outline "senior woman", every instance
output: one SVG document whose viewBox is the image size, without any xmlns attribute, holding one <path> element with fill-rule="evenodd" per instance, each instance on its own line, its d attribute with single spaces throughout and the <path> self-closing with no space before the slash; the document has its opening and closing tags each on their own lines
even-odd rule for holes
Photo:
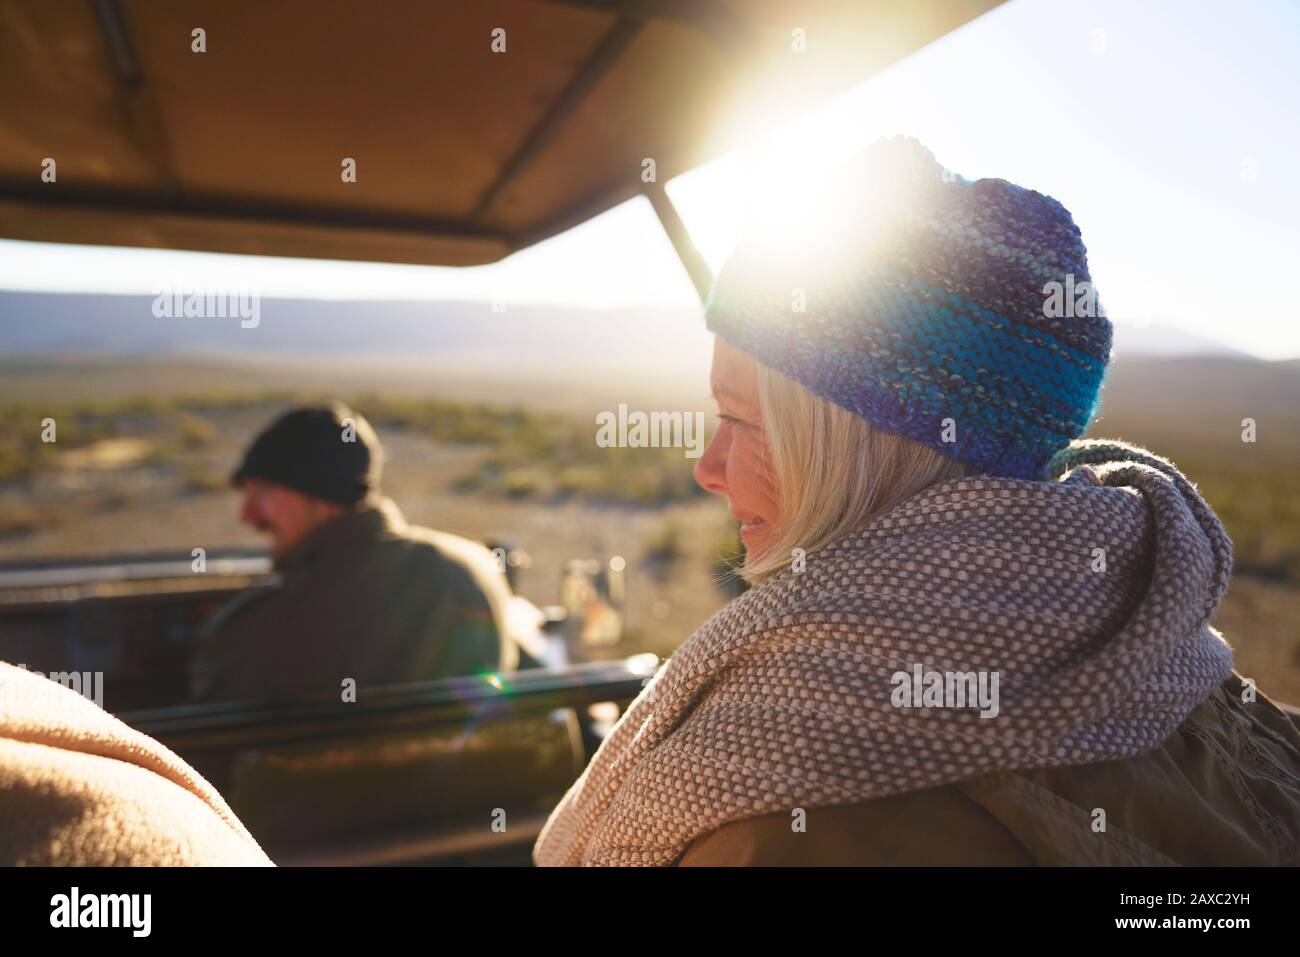
<svg viewBox="0 0 1300 957">
<path fill-rule="evenodd" d="M 756 586 L 723 608 L 678 650 L 635 701 L 550 818 L 534 850 L 539 864 L 1295 864 L 1300 833 L 1300 739 L 1288 718 L 1232 670 L 1232 650 L 1208 623 L 1229 582 L 1232 546 L 1215 514 L 1171 463 L 1130 445 L 1078 440 L 1093 416 L 1111 346 L 1111 326 L 1096 305 L 1080 232 L 1058 201 L 998 179 L 970 181 L 946 172 L 915 140 L 877 142 L 837 176 L 815 233 L 755 230 L 720 274 L 705 316 L 716 338 L 711 383 L 722 421 L 695 474 L 704 488 L 727 498 L 747 549 L 744 577 Z"/>
</svg>

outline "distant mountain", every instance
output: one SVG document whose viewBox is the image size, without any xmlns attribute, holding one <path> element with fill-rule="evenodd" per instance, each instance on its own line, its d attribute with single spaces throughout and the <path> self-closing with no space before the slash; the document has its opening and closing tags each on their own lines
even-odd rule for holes
<svg viewBox="0 0 1300 957">
<path fill-rule="evenodd" d="M 1175 447 L 1211 451 L 1229 461 L 1258 463 L 1263 460 L 1300 464 L 1300 361 L 1273 361 L 1225 356 L 1158 357 L 1117 355 L 1108 373 L 1090 435 L 1121 438 L 1156 448 Z M 1258 423 L 1258 443 L 1246 446 L 1241 440 L 1242 420 L 1249 418 Z"/>
<path fill-rule="evenodd" d="M 75 395 L 177 394 L 196 391 L 288 387 L 353 393 L 371 390 L 443 394 L 486 401 L 611 408 L 613 403 L 643 399 L 671 407 L 706 408 L 710 338 L 696 309 L 589 310 L 511 305 L 496 313 L 488 303 L 263 299 L 257 328 L 241 328 L 239 318 L 155 318 L 152 297 L 0 292 L 0 398 L 69 398 Z M 1272 440 L 1300 433 L 1300 360 L 1269 362 L 1243 355 L 1217 343 L 1165 329 L 1118 326 L 1115 353 L 1093 432 L 1144 440 L 1174 434 L 1223 442 L 1226 453 L 1239 450 L 1240 419 L 1255 417 Z"/>
<path fill-rule="evenodd" d="M 678 363 L 684 355 L 706 354 L 709 342 L 697 309 L 628 309 L 599 311 L 560 307 L 505 305 L 504 311 L 494 311 L 490 303 L 262 299 L 256 326 L 248 329 L 240 318 L 157 318 L 152 296 L 0 292 L 0 354 L 107 356 L 220 353 L 238 356 L 369 356 L 507 361 L 512 358 L 530 364 L 569 360 L 578 354 L 604 365 Z M 1117 356 L 1248 356 L 1223 344 L 1164 327 L 1117 324 L 1114 349 Z"/>
<path fill-rule="evenodd" d="M 1249 354 L 1214 340 L 1197 336 L 1164 326 L 1153 325 L 1143 326 L 1115 323 L 1113 352 L 1116 357 L 1143 356 L 1175 357 L 1206 356 L 1236 357 L 1245 359 L 1252 358 Z"/>
<path fill-rule="evenodd" d="M 579 359 L 604 363 L 677 361 L 690 352 L 707 357 L 709 337 L 696 310 L 634 309 L 604 311 L 506 304 L 497 312 L 490 303 L 261 299 L 256 322 L 234 318 L 158 318 L 152 296 L 0 292 L 0 355 L 141 356 L 151 354 L 224 354 L 234 356 L 383 357 L 514 360 L 532 365 Z"/>
<path fill-rule="evenodd" d="M 318 389 L 376 387 L 490 399 L 573 404 L 581 394 L 600 395 L 607 404 L 631 391 L 706 405 L 710 338 L 697 309 L 586 309 L 510 305 L 496 312 L 490 303 L 453 303 L 262 299 L 256 328 L 242 328 L 239 319 L 160 319 L 153 314 L 153 296 L 0 293 L 0 390 L 6 395 L 93 390 L 97 394 L 121 394 L 132 389 L 172 393 L 200 383 L 238 388 L 280 382 Z M 1214 342 L 1165 328 L 1118 325 L 1115 334 L 1115 359 L 1101 401 L 1100 432 L 1143 434 L 1148 419 L 1170 428 L 1229 436 L 1245 416 L 1266 417 L 1275 436 L 1283 422 L 1300 430 L 1300 360 L 1262 362 Z"/>
</svg>

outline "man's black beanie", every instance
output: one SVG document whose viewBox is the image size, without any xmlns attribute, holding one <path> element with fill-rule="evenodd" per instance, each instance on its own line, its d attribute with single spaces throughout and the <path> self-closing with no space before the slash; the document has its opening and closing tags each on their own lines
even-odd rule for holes
<svg viewBox="0 0 1300 957">
<path fill-rule="evenodd" d="M 349 505 L 357 503 L 379 487 L 383 455 L 377 436 L 364 417 L 340 404 L 295 409 L 279 418 L 255 439 L 231 480 L 237 486 L 247 479 L 261 479 L 277 483 L 327 501 Z"/>
</svg>

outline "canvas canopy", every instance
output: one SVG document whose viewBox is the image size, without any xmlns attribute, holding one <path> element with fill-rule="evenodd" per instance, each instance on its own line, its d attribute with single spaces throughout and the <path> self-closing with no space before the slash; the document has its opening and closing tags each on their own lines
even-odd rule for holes
<svg viewBox="0 0 1300 957">
<path fill-rule="evenodd" d="M 243 0 L 161 3 L 142 0 L 0 2 L 0 238 L 444 265 L 489 263 L 605 211 L 641 191 L 649 194 L 671 234 L 681 231 L 661 190 L 665 181 L 740 144 L 757 119 L 769 125 L 811 107 L 994 6 L 998 0 L 876 0 L 789 2 L 774 0 L 502 0 L 495 2 Z"/>
</svg>

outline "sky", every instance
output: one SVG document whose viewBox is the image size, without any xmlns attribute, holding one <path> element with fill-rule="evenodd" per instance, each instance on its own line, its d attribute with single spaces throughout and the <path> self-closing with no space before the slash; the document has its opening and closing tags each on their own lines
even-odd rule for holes
<svg viewBox="0 0 1300 957">
<path fill-rule="evenodd" d="M 821 171 L 885 134 L 915 135 L 947 167 L 969 179 L 996 176 L 1051 194 L 1071 210 L 1087 244 L 1093 281 L 1113 322 L 1168 327 L 1269 359 L 1300 357 L 1300 306 L 1286 284 L 1300 277 L 1300 0 L 1098 0 L 1012 0 L 873 77 L 804 118 L 669 183 L 666 189 L 714 271 L 727 259 L 759 197 L 767 206 L 793 201 Z M 489 266 L 462 269 L 286 259 L 0 241 L 0 289 L 150 293 L 163 276 L 220 286 L 253 283 L 263 296 L 351 299 L 503 300 L 597 308 L 656 306 L 699 307 L 698 298 L 647 202 L 637 198 L 560 236 Z"/>
</svg>

